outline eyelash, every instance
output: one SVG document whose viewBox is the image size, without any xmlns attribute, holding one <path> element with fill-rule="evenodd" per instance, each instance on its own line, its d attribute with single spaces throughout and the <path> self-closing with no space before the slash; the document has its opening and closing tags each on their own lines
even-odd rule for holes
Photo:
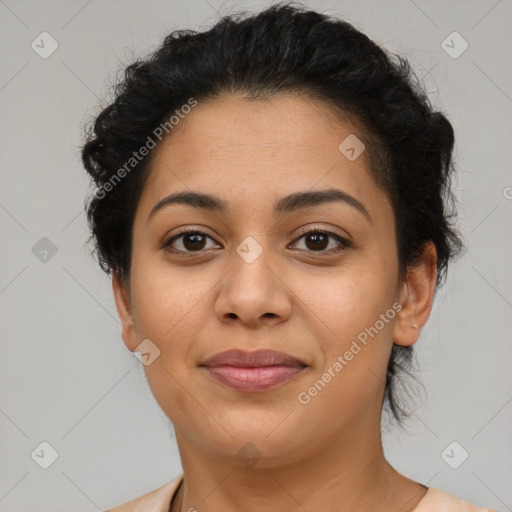
<svg viewBox="0 0 512 512">
<path fill-rule="evenodd" d="M 314 234 L 319 234 L 326 235 L 333 238 L 342 245 L 336 249 L 313 251 L 314 250 L 305 251 L 312 253 L 328 254 L 329 255 L 341 252 L 353 246 L 352 244 L 339 235 L 319 228 L 313 228 L 298 236 L 293 243 L 295 243 L 309 235 Z M 163 242 L 161 248 L 169 250 L 169 252 L 187 256 L 192 256 L 202 252 L 201 250 L 197 251 L 186 251 L 174 249 L 168 249 L 174 241 L 188 234 L 196 234 L 203 235 L 213 240 L 208 234 L 193 228 L 187 228 Z"/>
</svg>

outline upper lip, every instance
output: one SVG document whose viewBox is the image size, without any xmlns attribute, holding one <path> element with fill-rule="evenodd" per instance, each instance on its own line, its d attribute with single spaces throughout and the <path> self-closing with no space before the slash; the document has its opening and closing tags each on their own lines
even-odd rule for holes
<svg viewBox="0 0 512 512">
<path fill-rule="evenodd" d="M 244 367 L 250 368 L 255 367 L 281 366 L 302 367 L 307 366 L 303 362 L 288 354 L 272 350 L 264 350 L 248 351 L 237 349 L 232 349 L 215 355 L 203 362 L 200 366 L 211 367 L 225 366 Z"/>
</svg>

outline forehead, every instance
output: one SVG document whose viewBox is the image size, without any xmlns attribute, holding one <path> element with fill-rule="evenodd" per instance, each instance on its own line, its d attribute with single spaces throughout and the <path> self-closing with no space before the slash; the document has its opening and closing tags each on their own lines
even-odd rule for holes
<svg viewBox="0 0 512 512">
<path fill-rule="evenodd" d="M 361 143 L 364 139 L 347 117 L 343 118 L 326 103 L 295 94 L 287 94 L 264 100 L 247 100 L 241 96 L 231 95 L 200 102 L 185 115 L 154 151 L 150 172 L 138 207 L 147 216 L 154 204 L 167 195 L 175 191 L 198 190 L 224 198 L 232 211 L 262 208 L 268 202 L 272 207 L 277 198 L 299 191 L 332 188 L 339 188 L 366 203 L 368 211 L 387 201 L 369 173 L 368 158 L 364 151 L 354 160 L 349 160 L 339 147 L 343 141 L 355 136 Z"/>
</svg>

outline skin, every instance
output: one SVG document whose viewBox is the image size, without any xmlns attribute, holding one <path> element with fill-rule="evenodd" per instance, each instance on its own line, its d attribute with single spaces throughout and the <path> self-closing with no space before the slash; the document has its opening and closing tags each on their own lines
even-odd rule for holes
<svg viewBox="0 0 512 512">
<path fill-rule="evenodd" d="M 387 363 L 393 344 L 413 345 L 431 312 L 436 280 L 436 250 L 429 242 L 422 261 L 399 280 L 394 214 L 387 196 L 371 177 L 366 152 L 350 162 L 337 147 L 352 132 L 365 141 L 351 123 L 334 114 L 325 103 L 288 93 L 272 99 L 250 101 L 234 94 L 199 103 L 154 151 L 151 169 L 134 219 L 132 260 L 129 286 L 124 286 L 115 274 L 112 284 L 125 344 L 132 352 L 146 338 L 160 349 L 160 356 L 143 368 L 154 397 L 174 426 L 185 478 L 171 510 L 246 511 L 412 511 L 423 497 L 427 488 L 395 471 L 383 457 L 380 423 Z M 215 381 L 197 365 L 213 355 L 232 348 L 270 348 L 290 354 L 309 365 L 299 376 L 272 390 L 252 394 L 235 391 Z M 348 348 L 360 332 L 371 326 L 398 301 L 403 308 L 306 406 L 298 401 L 298 393 L 307 391 Z M 276 217 L 273 212 L 274 201 L 292 192 L 339 188 L 359 200 L 369 212 L 370 220 L 350 205 L 334 201 Z M 169 205 L 147 220 L 153 205 L 171 193 L 190 190 L 211 194 L 229 203 L 229 213 L 210 212 L 182 204 Z M 324 229 L 344 238 L 353 244 L 336 254 L 328 251 L 341 245 L 332 237 L 319 251 L 303 231 Z M 207 234 L 195 252 L 186 236 L 175 240 L 171 248 L 160 245 L 187 226 Z M 249 264 L 235 250 L 250 235 L 264 251 Z M 262 457 L 255 463 L 246 463 L 236 453 L 250 441 Z"/>
</svg>

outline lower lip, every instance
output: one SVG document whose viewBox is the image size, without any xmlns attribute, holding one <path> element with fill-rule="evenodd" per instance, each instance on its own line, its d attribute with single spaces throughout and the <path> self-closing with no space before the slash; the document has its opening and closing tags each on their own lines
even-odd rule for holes
<svg viewBox="0 0 512 512">
<path fill-rule="evenodd" d="M 213 378 L 229 387 L 239 391 L 250 392 L 255 392 L 264 391 L 278 386 L 292 379 L 306 368 L 302 367 L 276 366 L 246 368 L 248 367 L 219 366 L 217 367 L 205 367 Z"/>
</svg>

